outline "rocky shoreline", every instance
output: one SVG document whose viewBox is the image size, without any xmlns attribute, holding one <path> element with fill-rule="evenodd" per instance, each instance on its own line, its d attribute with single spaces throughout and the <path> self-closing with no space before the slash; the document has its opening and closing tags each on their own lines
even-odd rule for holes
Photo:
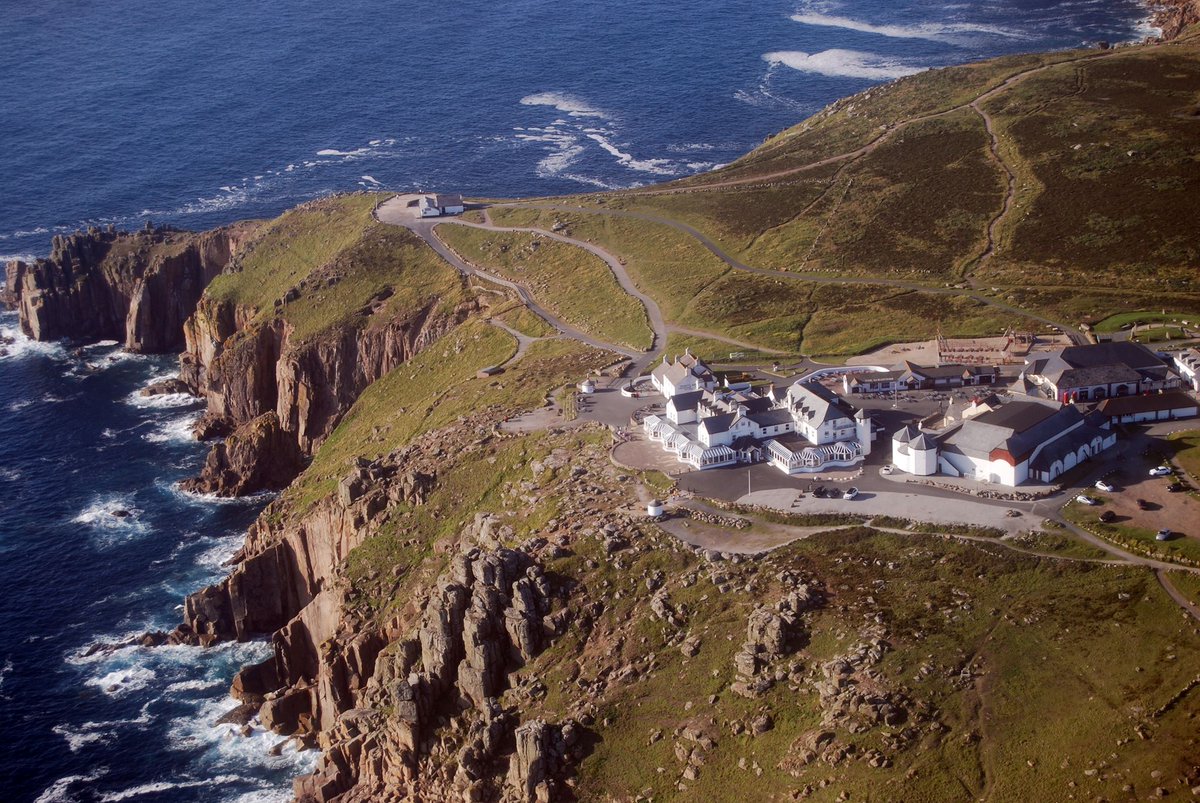
<svg viewBox="0 0 1200 803">
<path fill-rule="evenodd" d="M 1200 0 L 1148 0 L 1147 5 L 1152 13 L 1151 19 L 1154 26 L 1160 29 L 1161 33 L 1159 38 L 1163 41 L 1170 41 L 1180 36 L 1187 27 L 1200 21 Z"/>
</svg>

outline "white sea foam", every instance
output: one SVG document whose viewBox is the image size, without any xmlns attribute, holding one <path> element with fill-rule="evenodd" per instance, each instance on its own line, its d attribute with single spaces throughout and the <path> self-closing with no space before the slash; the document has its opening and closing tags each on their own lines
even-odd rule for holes
<svg viewBox="0 0 1200 803">
<path fill-rule="evenodd" d="M 134 666 L 126 668 L 114 670 L 102 676 L 89 678 L 84 685 L 99 687 L 105 694 L 116 697 L 144 688 L 154 680 L 156 673 L 151 669 L 141 666 Z"/>
<path fill-rule="evenodd" d="M 335 149 L 323 149 L 316 152 L 317 156 L 353 157 L 365 155 L 370 152 L 370 148 L 361 148 L 350 151 L 343 151 Z"/>
<path fill-rule="evenodd" d="M 165 694 L 176 694 L 181 692 L 198 691 L 202 691 L 221 688 L 227 684 L 220 680 L 191 680 L 172 683 L 166 687 Z"/>
<path fill-rule="evenodd" d="M 88 745 L 99 742 L 109 742 L 115 734 L 104 730 L 83 728 L 84 729 L 74 729 L 67 725 L 60 724 L 53 727 L 52 732 L 63 737 L 67 742 L 71 752 L 78 752 Z"/>
<path fill-rule="evenodd" d="M 236 775 L 218 775 L 212 777 L 194 780 L 154 782 L 137 786 L 118 792 L 103 794 L 98 799 L 104 803 L 113 803 L 147 795 L 184 789 L 226 785 L 242 782 L 246 779 Z"/>
<path fill-rule="evenodd" d="M 154 409 L 171 408 L 193 405 L 201 402 L 198 398 L 187 393 L 160 394 L 148 396 L 143 396 L 140 389 L 132 392 L 126 397 L 125 402 L 133 407 Z M 149 384 L 171 377 L 154 377 Z"/>
<path fill-rule="evenodd" d="M 588 133 L 587 137 L 599 144 L 602 149 L 617 159 L 618 163 L 631 169 L 661 175 L 676 175 L 678 171 L 672 166 L 672 162 L 667 159 L 637 159 L 627 152 L 622 151 L 601 133 Z"/>
<path fill-rule="evenodd" d="M 64 359 L 67 353 L 66 348 L 59 342 L 39 342 L 28 337 L 16 326 L 5 325 L 0 327 L 0 360 L 9 359 L 21 359 L 38 356 L 53 359 Z"/>
<path fill-rule="evenodd" d="M 380 182 L 372 176 L 368 175 L 362 175 L 361 178 L 364 181 L 377 186 L 381 186 L 381 182 Z"/>
<path fill-rule="evenodd" d="M 222 699 L 203 702 L 191 716 L 172 719 L 168 728 L 168 745 L 174 749 L 187 752 L 204 750 L 208 761 L 216 765 L 217 771 L 226 767 L 241 769 L 256 767 L 275 770 L 289 770 L 293 775 L 312 771 L 318 758 L 317 751 L 298 751 L 294 742 L 288 741 L 278 755 L 270 755 L 271 748 L 283 740 L 281 736 L 259 726 L 257 721 L 251 721 L 249 735 L 243 735 L 240 727 L 230 723 L 217 724 L 217 719 L 237 707 L 238 701 L 226 696 Z"/>
<path fill-rule="evenodd" d="M 564 92 L 551 91 L 528 95 L 520 99 L 521 105 L 532 106 L 550 106 L 559 111 L 574 117 L 593 117 L 605 119 L 611 119 L 610 115 L 604 111 L 597 108 L 585 100 Z"/>
<path fill-rule="evenodd" d="M 6 254 L 0 255 L 0 265 L 6 264 L 11 261 L 20 261 L 28 263 L 36 262 L 37 256 L 29 253 L 19 253 L 17 254 Z"/>
<path fill-rule="evenodd" d="M 196 555 L 195 561 L 199 566 L 212 571 L 224 569 L 225 565 L 237 552 L 243 544 L 245 539 L 243 535 L 239 533 L 217 539 L 212 546 Z"/>
<path fill-rule="evenodd" d="M 109 542 L 144 533 L 148 526 L 140 520 L 142 510 L 134 506 L 132 494 L 109 494 L 95 497 L 91 503 L 71 520 L 74 523 L 85 525 L 102 536 L 102 541 Z"/>
<path fill-rule="evenodd" d="M 21 478 L 21 472 L 15 469 L 4 467 L 0 467 L 0 480 L 11 482 L 15 482 Z M 2 679 L 2 675 L 0 675 L 0 679 Z"/>
<path fill-rule="evenodd" d="M 189 443 L 194 441 L 193 429 L 201 414 L 199 410 L 174 417 L 157 424 L 152 431 L 142 436 L 144 440 L 154 443 Z"/>
<path fill-rule="evenodd" d="M 179 500 L 199 505 L 215 504 L 230 505 L 245 505 L 265 503 L 276 496 L 278 492 L 270 491 L 261 491 L 256 493 L 238 497 L 223 497 L 210 493 L 204 494 L 186 491 L 179 487 L 178 483 L 174 483 L 169 486 L 168 490 Z"/>
<path fill-rule="evenodd" d="M 909 39 L 919 39 L 957 44 L 966 44 L 970 35 L 986 35 L 1010 38 L 1026 38 L 1022 32 L 999 26 L 977 23 L 950 23 L 932 22 L 907 25 L 887 24 L 877 24 L 845 17 L 809 12 L 800 12 L 790 16 L 793 21 L 810 26 L 831 27 L 878 35 L 890 38 Z"/>
<path fill-rule="evenodd" d="M 65 776 L 55 781 L 36 798 L 34 803 L 72 803 L 77 799 L 69 793 L 73 786 L 91 784 L 108 773 L 107 767 L 98 767 L 86 774 Z"/>
<path fill-rule="evenodd" d="M 295 797 L 290 789 L 263 788 L 252 792 L 237 795 L 227 799 L 224 803 L 290 803 Z"/>
<path fill-rule="evenodd" d="M 898 78 L 922 72 L 926 68 L 909 65 L 871 53 L 841 49 L 831 49 L 812 54 L 801 51 L 777 51 L 764 54 L 763 59 L 772 64 L 781 64 L 795 70 L 832 77 L 848 77 L 882 81 Z"/>
</svg>

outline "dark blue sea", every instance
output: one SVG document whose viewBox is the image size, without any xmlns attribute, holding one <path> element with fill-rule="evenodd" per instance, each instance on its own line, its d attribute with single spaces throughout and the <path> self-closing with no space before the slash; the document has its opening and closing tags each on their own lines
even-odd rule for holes
<svg viewBox="0 0 1200 803">
<path fill-rule="evenodd" d="M 539 195 L 645 184 L 712 169 L 843 95 L 922 69 L 1000 54 L 1134 40 L 1150 33 L 1138 0 L 1040 0 L 697 3 L 573 3 L 521 0 L 502 3 L 293 2 L 264 4 L 215 0 L 202 4 L 7 1 L 0 12 L 0 255 L 45 255 L 52 235 L 97 223 L 140 228 L 148 219 L 197 229 L 264 215 L 333 191 L 367 188 L 447 190 L 489 196 Z M 198 405 L 180 396 L 147 403 L 134 392 L 152 378 L 172 374 L 173 360 L 122 355 L 114 345 L 34 344 L 20 338 L 0 360 L 0 729 L 9 740 L 0 757 L 0 799 L 8 801 L 253 801 L 289 798 L 291 776 L 311 764 L 312 755 L 266 752 L 278 739 L 260 732 L 246 738 L 212 722 L 233 704 L 225 694 L 235 668 L 266 653 L 264 645 L 123 650 L 84 658 L 88 645 L 175 625 L 182 596 L 218 578 L 263 500 L 223 503 L 184 496 L 173 484 L 197 469 L 204 449 L 186 438 Z M 15 337 L 15 318 L 5 314 L 0 329 Z"/>
</svg>

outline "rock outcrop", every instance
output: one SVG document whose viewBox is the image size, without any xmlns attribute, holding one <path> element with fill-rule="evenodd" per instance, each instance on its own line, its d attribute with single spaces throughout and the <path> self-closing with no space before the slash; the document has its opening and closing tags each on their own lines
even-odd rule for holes
<svg viewBox="0 0 1200 803">
<path fill-rule="evenodd" d="M 1156 0 L 1151 3 L 1147 3 L 1153 10 L 1152 23 L 1161 30 L 1161 39 L 1167 42 L 1178 37 L 1190 26 L 1200 22 L 1200 0 Z"/>
<path fill-rule="evenodd" d="M 184 328 L 187 348 L 181 357 L 181 378 L 196 393 L 207 399 L 207 411 L 195 428 L 198 438 L 225 437 L 226 442 L 215 446 L 200 476 L 189 483 L 190 489 L 224 495 L 237 495 L 286 486 L 304 464 L 297 456 L 308 455 L 327 437 L 365 388 L 411 358 L 463 321 L 474 309 L 472 302 L 435 315 L 436 300 L 420 308 L 389 313 L 385 306 L 365 323 L 345 324 L 323 334 L 296 342 L 293 327 L 280 317 L 257 319 L 257 311 L 206 298 Z M 293 444 L 278 455 L 274 448 L 285 438 Z"/>
<path fill-rule="evenodd" d="M 200 234 L 150 227 L 136 233 L 119 232 L 112 227 L 54 237 L 50 257 L 30 263 L 15 260 L 7 264 L 3 301 L 19 311 L 21 329 L 32 339 L 119 340 L 130 351 L 145 353 L 175 353 L 184 347 L 183 324 L 195 309 L 205 287 L 230 265 L 255 228 L 252 224 L 241 224 Z"/>
<path fill-rule="evenodd" d="M 183 481 L 180 487 L 187 492 L 225 496 L 239 496 L 259 490 L 280 490 L 287 486 L 304 467 L 306 459 L 294 437 L 283 429 L 276 414 L 272 411 L 251 420 L 211 448 L 200 476 Z"/>
</svg>

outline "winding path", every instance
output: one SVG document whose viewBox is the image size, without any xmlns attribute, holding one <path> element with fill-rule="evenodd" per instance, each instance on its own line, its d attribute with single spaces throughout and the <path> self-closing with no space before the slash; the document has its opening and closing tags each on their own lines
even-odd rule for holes
<svg viewBox="0 0 1200 803">
<path fill-rule="evenodd" d="M 642 352 L 602 341 L 568 324 L 542 307 L 522 285 L 482 269 L 467 261 L 434 234 L 435 223 L 444 221 L 417 218 L 407 204 L 404 196 L 395 196 L 379 206 L 375 213 L 376 219 L 383 223 L 408 228 L 423 240 L 444 260 L 465 275 L 477 277 L 511 290 L 527 308 L 561 334 L 596 348 L 616 352 L 631 359 L 643 356 Z"/>
<path fill-rule="evenodd" d="M 503 233 L 525 233 L 534 234 L 582 249 L 601 259 L 607 266 L 622 289 L 642 303 L 653 335 L 651 348 L 643 353 L 611 346 L 609 347 L 631 357 L 634 361 L 630 371 L 632 376 L 639 376 L 665 349 L 668 328 L 660 309 L 654 299 L 639 290 L 618 257 L 594 244 L 535 227 L 509 227 L 493 224 L 485 208 L 485 223 L 475 223 L 455 218 L 443 219 L 440 223 Z"/>
<path fill-rule="evenodd" d="M 785 280 L 801 281 L 818 284 L 855 285 L 877 285 L 933 294 L 964 296 L 1012 314 L 1027 318 L 1059 329 L 1076 344 L 1087 344 L 1087 338 L 1070 324 L 1045 317 L 1013 306 L 973 291 L 956 288 L 938 287 L 907 280 L 869 277 L 837 277 L 820 274 L 805 273 L 756 267 L 745 264 L 727 253 L 708 236 L 691 226 L 673 219 L 652 214 L 627 210 L 616 210 L 546 202 L 506 202 L 494 204 L 492 208 L 527 208 L 576 213 L 603 215 L 642 220 L 667 226 L 690 236 L 734 270 Z"/>
<path fill-rule="evenodd" d="M 1002 170 L 1006 177 L 1006 190 L 1001 210 L 988 223 L 984 248 L 980 255 L 966 265 L 963 274 L 968 278 L 995 254 L 997 238 L 996 233 L 1001 223 L 1008 215 L 1015 200 L 1017 176 L 1005 161 L 1000 151 L 1000 142 L 991 116 L 980 104 L 980 97 L 968 105 L 980 115 L 989 138 L 989 149 L 993 160 Z"/>
<path fill-rule="evenodd" d="M 971 101 L 941 111 L 921 115 L 900 121 L 888 127 L 865 145 L 851 151 L 826 157 L 803 165 L 778 171 L 741 178 L 682 186 L 668 186 L 655 189 L 629 190 L 622 194 L 644 196 L 678 194 L 762 183 L 813 170 L 847 160 L 855 160 L 872 152 L 893 135 L 910 125 L 943 117 L 968 108 L 974 108 L 978 111 L 976 104 L 986 100 L 1034 74 L 1065 65 L 1083 63 L 1112 57 L 1121 53 L 1119 49 L 1097 54 L 1091 54 L 1040 65 L 1012 74 Z"/>
</svg>

